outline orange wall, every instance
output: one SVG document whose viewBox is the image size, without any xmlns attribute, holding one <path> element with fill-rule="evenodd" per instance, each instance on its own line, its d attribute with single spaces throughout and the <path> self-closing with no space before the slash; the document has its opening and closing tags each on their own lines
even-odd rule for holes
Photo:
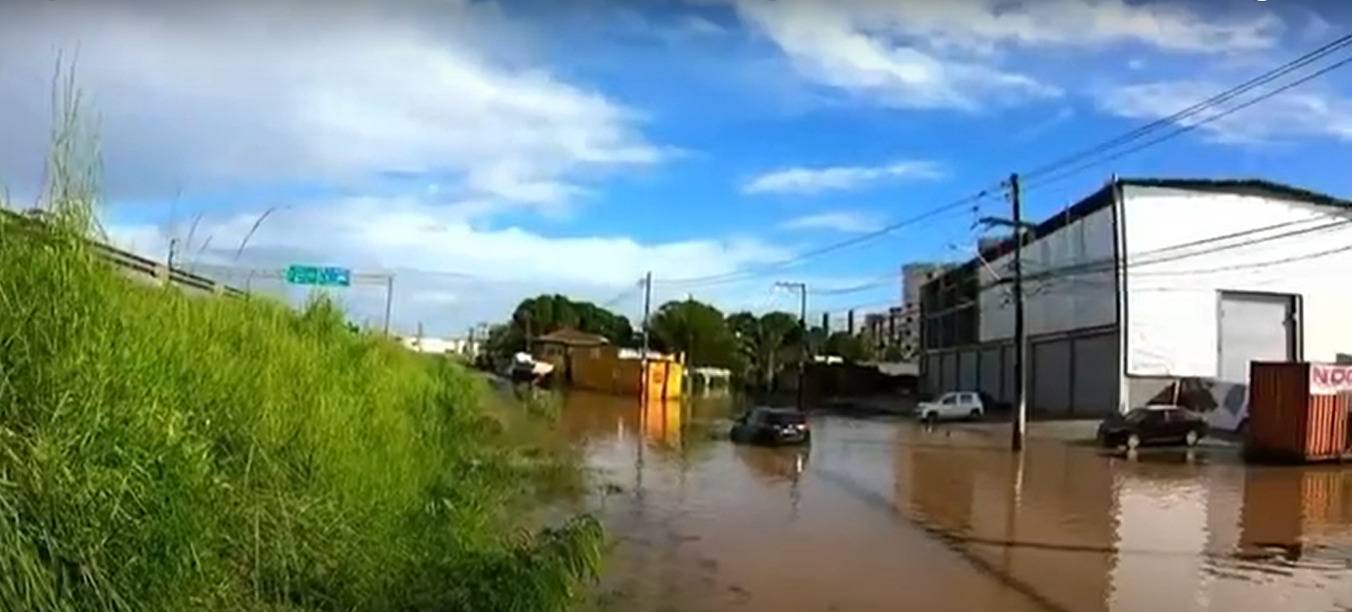
<svg viewBox="0 0 1352 612">
<path fill-rule="evenodd" d="M 572 349 L 571 354 L 571 372 L 574 386 L 613 394 L 638 396 L 641 391 L 641 361 L 634 359 L 620 359 L 616 347 L 599 347 L 590 349 Z M 649 397 L 677 398 L 681 396 L 682 365 L 670 360 L 650 360 L 649 375 Z"/>
</svg>

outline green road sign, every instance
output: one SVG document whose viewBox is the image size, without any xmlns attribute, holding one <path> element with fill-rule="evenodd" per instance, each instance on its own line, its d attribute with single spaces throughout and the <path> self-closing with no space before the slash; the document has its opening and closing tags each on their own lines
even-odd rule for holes
<svg viewBox="0 0 1352 612">
<path fill-rule="evenodd" d="M 301 265 L 289 265 L 286 271 L 286 281 L 291 284 L 304 285 L 333 286 L 350 286 L 351 273 L 349 269 L 337 267 L 324 267 Z"/>
</svg>

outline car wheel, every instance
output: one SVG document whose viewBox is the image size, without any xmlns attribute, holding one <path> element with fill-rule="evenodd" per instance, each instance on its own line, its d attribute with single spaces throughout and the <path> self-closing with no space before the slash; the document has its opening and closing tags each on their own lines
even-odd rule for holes
<svg viewBox="0 0 1352 612">
<path fill-rule="evenodd" d="M 1142 441 L 1139 435 L 1133 433 L 1128 436 L 1126 440 L 1126 445 L 1127 449 L 1133 451 L 1139 448 Z"/>
<path fill-rule="evenodd" d="M 973 409 L 969 414 L 969 418 L 974 421 L 979 420 L 982 416 L 981 410 Z"/>
<path fill-rule="evenodd" d="M 1186 435 L 1184 440 L 1187 446 L 1191 447 L 1196 445 L 1200 439 L 1200 435 L 1198 434 L 1197 430 L 1189 430 Z"/>
<path fill-rule="evenodd" d="M 930 412 L 925 414 L 923 419 L 926 425 L 933 427 L 937 422 L 937 413 Z"/>
</svg>

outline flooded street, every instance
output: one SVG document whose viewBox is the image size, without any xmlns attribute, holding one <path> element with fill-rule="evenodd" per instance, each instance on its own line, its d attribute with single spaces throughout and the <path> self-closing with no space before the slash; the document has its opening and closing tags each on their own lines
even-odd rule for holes
<svg viewBox="0 0 1352 612">
<path fill-rule="evenodd" d="M 725 438 L 730 402 L 722 400 L 640 407 L 626 398 L 572 394 L 566 402 L 563 421 L 602 485 L 587 505 L 601 517 L 613 542 L 599 590 L 590 607 L 601 610 L 1352 610 L 1352 472 L 1337 468 L 1251 468 L 1239 464 L 1234 449 L 1215 444 L 1193 451 L 1151 450 L 1130 461 L 1087 445 L 1033 436 L 1021 458 L 1007 451 L 1006 427 L 962 423 L 927 431 L 907 420 L 813 414 L 811 447 L 772 449 L 734 445 Z"/>
</svg>

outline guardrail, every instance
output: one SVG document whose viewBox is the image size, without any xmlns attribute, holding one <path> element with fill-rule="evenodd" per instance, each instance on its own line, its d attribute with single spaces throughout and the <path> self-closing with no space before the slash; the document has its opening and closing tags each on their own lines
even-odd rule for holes
<svg viewBox="0 0 1352 612">
<path fill-rule="evenodd" d="M 223 295 L 229 297 L 247 297 L 248 293 L 239 289 L 203 276 L 184 270 L 170 267 L 166 264 L 93 240 L 87 240 L 88 243 L 100 257 L 124 272 L 162 284 L 172 285 L 203 293 Z M 0 208 L 0 217 L 31 229 L 42 228 L 45 224 L 44 220 Z"/>
</svg>

